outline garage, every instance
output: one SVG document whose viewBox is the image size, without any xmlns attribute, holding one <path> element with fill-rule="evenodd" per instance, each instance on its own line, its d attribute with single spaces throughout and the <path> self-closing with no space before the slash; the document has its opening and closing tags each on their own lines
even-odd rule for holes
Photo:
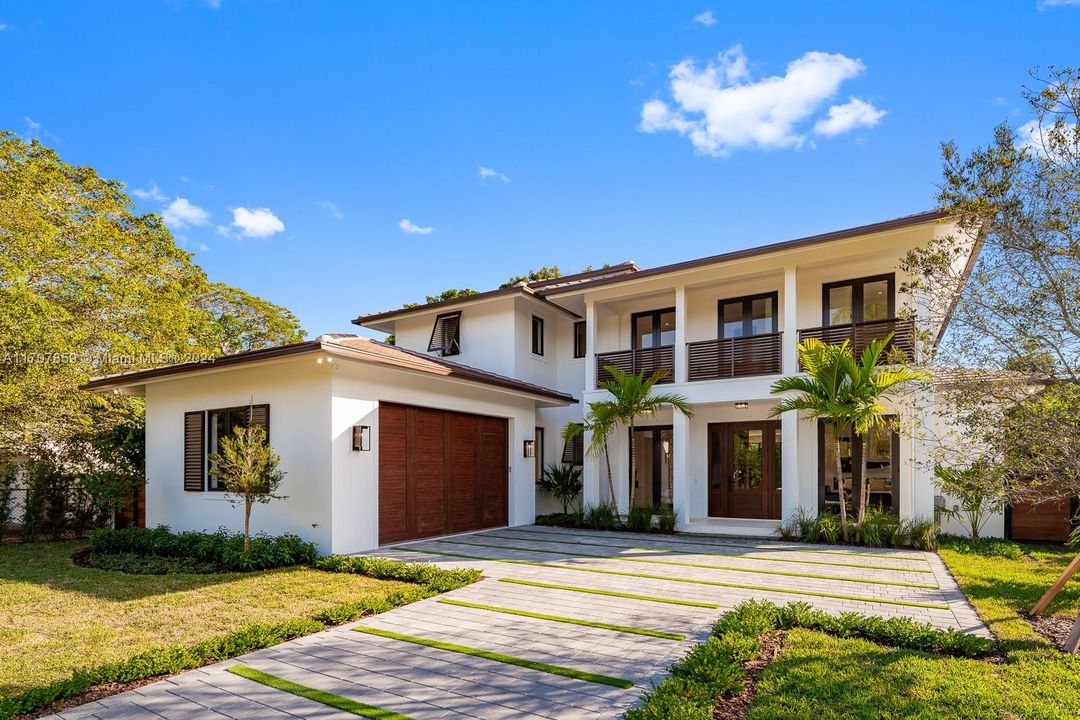
<svg viewBox="0 0 1080 720">
<path fill-rule="evenodd" d="M 383 544 L 506 525 L 508 514 L 508 424 L 506 419 L 406 405 L 380 403 L 378 443 L 379 543 Z"/>
</svg>

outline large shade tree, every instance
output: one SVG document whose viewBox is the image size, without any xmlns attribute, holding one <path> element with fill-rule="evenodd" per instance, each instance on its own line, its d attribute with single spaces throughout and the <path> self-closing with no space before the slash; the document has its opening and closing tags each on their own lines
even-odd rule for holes
<svg viewBox="0 0 1080 720">
<path fill-rule="evenodd" d="M 0 132 L 0 458 L 21 454 L 47 440 L 53 443 L 95 426 L 96 418 L 113 416 L 106 407 L 126 404 L 120 397 L 104 400 L 76 391 L 89 377 L 303 339 L 303 332 L 295 317 L 283 308 L 224 285 L 211 283 L 187 252 L 179 248 L 157 214 L 138 214 L 120 182 L 100 177 L 93 168 L 69 165 L 52 149 L 36 141 L 28 143 L 11 132 Z"/>
</svg>

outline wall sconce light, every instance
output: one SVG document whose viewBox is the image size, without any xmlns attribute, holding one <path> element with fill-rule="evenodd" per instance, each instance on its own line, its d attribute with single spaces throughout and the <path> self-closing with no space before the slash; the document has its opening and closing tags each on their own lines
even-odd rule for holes
<svg viewBox="0 0 1080 720">
<path fill-rule="evenodd" d="M 737 409 L 749 409 L 749 403 L 744 401 L 734 403 L 734 407 Z"/>
<path fill-rule="evenodd" d="M 371 439 L 371 430 L 370 426 L 362 425 L 355 425 L 352 429 L 352 451 L 370 451 L 371 447 L 370 443 Z"/>
<path fill-rule="evenodd" d="M 524 457 L 529 458 L 535 457 L 535 440 L 524 440 L 523 447 L 523 451 Z"/>
</svg>

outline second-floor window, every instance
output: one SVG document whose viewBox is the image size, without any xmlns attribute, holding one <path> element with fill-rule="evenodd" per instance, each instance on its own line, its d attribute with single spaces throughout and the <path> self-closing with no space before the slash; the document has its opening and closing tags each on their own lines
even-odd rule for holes
<svg viewBox="0 0 1080 720">
<path fill-rule="evenodd" d="M 586 352 L 586 325 L 585 321 L 579 321 L 574 323 L 573 358 L 585 358 Z"/>
<path fill-rule="evenodd" d="M 429 343 L 428 351 L 437 353 L 442 357 L 458 355 L 461 353 L 460 336 L 460 326 L 461 312 L 441 314 L 437 317 L 434 325 Z"/>
<path fill-rule="evenodd" d="M 778 295 L 776 292 L 719 301 L 719 325 L 718 332 L 720 338 L 730 338 L 751 336 L 776 332 L 778 320 Z"/>
<path fill-rule="evenodd" d="M 887 274 L 832 283 L 823 285 L 823 326 L 831 326 L 891 319 L 895 317 L 894 282 L 894 274 Z"/>
<path fill-rule="evenodd" d="M 544 321 L 542 317 L 532 316 L 531 329 L 531 350 L 534 355 L 544 356 Z"/>
<path fill-rule="evenodd" d="M 675 341 L 675 308 L 670 308 L 662 310 L 650 311 L 632 315 L 633 349 L 643 349 L 674 345 Z"/>
</svg>

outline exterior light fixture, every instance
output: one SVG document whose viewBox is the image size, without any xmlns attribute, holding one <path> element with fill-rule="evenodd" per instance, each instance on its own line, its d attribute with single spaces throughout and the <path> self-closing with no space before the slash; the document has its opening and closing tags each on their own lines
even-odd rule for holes
<svg viewBox="0 0 1080 720">
<path fill-rule="evenodd" d="M 523 445 L 523 453 L 524 457 L 529 458 L 535 457 L 535 440 L 524 440 Z"/>
<path fill-rule="evenodd" d="M 371 447 L 371 430 L 370 426 L 364 425 L 355 425 L 352 429 L 352 451 L 370 451 Z"/>
<path fill-rule="evenodd" d="M 749 403 L 744 401 L 734 403 L 734 407 L 737 409 L 749 409 Z"/>
</svg>

